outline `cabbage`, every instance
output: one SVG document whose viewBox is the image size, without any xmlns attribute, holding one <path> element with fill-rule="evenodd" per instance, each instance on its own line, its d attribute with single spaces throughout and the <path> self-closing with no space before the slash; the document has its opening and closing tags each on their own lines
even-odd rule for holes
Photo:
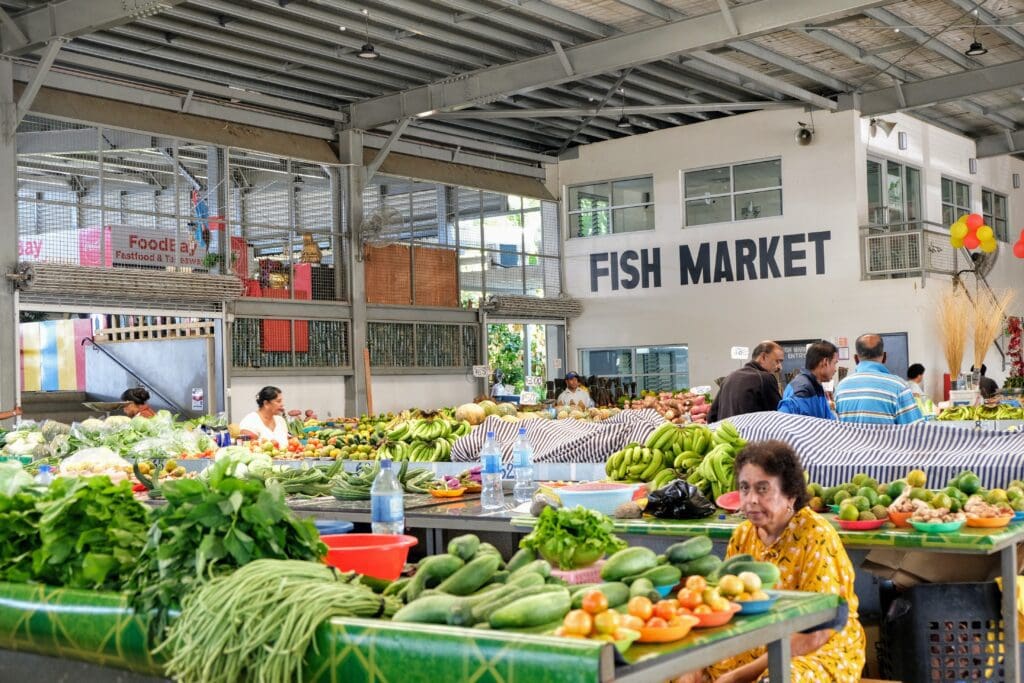
<svg viewBox="0 0 1024 683">
<path fill-rule="evenodd" d="M 80 429 L 90 432 L 95 432 L 103 430 L 104 426 L 104 422 L 95 418 L 88 418 L 80 423 Z"/>
<path fill-rule="evenodd" d="M 9 497 L 13 496 L 25 487 L 32 485 L 34 479 L 17 463 L 5 462 L 7 463 L 0 463 L 0 494 Z"/>
<path fill-rule="evenodd" d="M 112 415 L 107 417 L 103 425 L 108 428 L 130 426 L 132 423 L 132 419 L 124 415 Z"/>
</svg>

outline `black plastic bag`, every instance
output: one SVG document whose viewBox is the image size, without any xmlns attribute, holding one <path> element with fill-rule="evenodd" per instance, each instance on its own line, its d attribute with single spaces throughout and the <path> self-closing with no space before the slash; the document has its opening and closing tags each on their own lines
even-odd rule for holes
<svg viewBox="0 0 1024 683">
<path fill-rule="evenodd" d="M 644 511 L 657 517 L 673 519 L 693 519 L 709 517 L 716 512 L 716 506 L 705 498 L 698 488 L 678 478 L 664 487 L 653 492 L 648 497 L 648 502 Z"/>
</svg>

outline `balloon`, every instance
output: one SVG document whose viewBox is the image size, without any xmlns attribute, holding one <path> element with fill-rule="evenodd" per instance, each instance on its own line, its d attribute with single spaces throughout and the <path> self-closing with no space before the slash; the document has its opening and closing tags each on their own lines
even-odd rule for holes
<svg viewBox="0 0 1024 683">
<path fill-rule="evenodd" d="M 987 225 L 982 225 L 977 229 L 976 235 L 982 243 L 992 240 L 994 237 L 994 233 L 991 227 Z"/>
<path fill-rule="evenodd" d="M 997 242 L 993 239 L 981 241 L 981 248 L 983 252 L 989 253 L 994 252 L 997 248 Z"/>
<path fill-rule="evenodd" d="M 1024 241 L 1024 229 L 1022 229 L 1020 235 L 1020 240 L 1023 241 Z"/>
<path fill-rule="evenodd" d="M 973 212 L 972 214 L 968 215 L 965 221 L 968 228 L 973 230 L 980 227 L 984 224 L 984 220 L 982 216 Z"/>
<path fill-rule="evenodd" d="M 968 229 L 965 223 L 958 222 L 951 225 L 950 232 L 951 236 L 962 240 L 968 233 Z"/>
<path fill-rule="evenodd" d="M 1024 259 L 1024 237 L 1022 240 L 1017 242 L 1014 246 L 1013 252 L 1017 258 Z"/>
<path fill-rule="evenodd" d="M 964 242 L 962 238 L 958 238 L 951 236 L 950 241 L 951 246 L 958 249 L 964 246 Z"/>
<path fill-rule="evenodd" d="M 963 243 L 966 248 L 970 250 L 977 249 L 980 245 L 980 240 L 976 236 L 972 234 L 963 239 Z"/>
</svg>

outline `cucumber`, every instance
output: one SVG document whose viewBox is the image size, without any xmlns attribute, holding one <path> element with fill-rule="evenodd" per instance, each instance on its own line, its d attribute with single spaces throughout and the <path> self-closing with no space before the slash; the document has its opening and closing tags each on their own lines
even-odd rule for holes
<svg viewBox="0 0 1024 683">
<path fill-rule="evenodd" d="M 657 554 L 648 548 L 636 546 L 627 548 L 613 554 L 601 568 L 601 578 L 606 581 L 617 581 L 629 576 L 633 576 L 657 566 Z"/>
<path fill-rule="evenodd" d="M 393 622 L 404 622 L 446 624 L 453 606 L 459 603 L 460 597 L 443 594 L 438 594 L 420 598 L 404 606 L 391 617 Z"/>
<path fill-rule="evenodd" d="M 411 577 L 403 577 L 391 582 L 383 592 L 383 596 L 398 595 L 403 588 L 411 581 Z"/>
<path fill-rule="evenodd" d="M 649 579 L 641 577 L 635 580 L 629 587 L 629 597 L 631 598 L 640 596 L 649 598 L 656 602 L 656 599 L 650 596 L 657 595 L 659 600 L 661 595 L 657 593 L 653 584 Z"/>
<path fill-rule="evenodd" d="M 597 587 L 603 585 L 599 583 L 585 583 L 583 584 L 575 584 L 569 587 L 570 594 L 574 599 L 577 594 Z"/>
<path fill-rule="evenodd" d="M 492 613 L 498 609 L 519 599 L 533 595 L 561 592 L 559 587 L 549 586 L 513 587 L 510 592 L 504 592 L 491 600 L 476 604 L 473 608 L 473 616 L 476 621 L 486 621 Z"/>
<path fill-rule="evenodd" d="M 476 608 L 491 604 L 509 592 L 517 590 L 513 587 L 512 588 L 499 584 L 490 584 L 470 596 L 464 597 L 452 605 L 446 623 L 455 626 L 471 626 L 480 620 L 474 616 Z"/>
<path fill-rule="evenodd" d="M 359 580 L 358 578 L 359 583 L 368 587 L 376 593 L 381 594 L 389 587 L 392 581 L 364 575 L 360 575 Z"/>
<path fill-rule="evenodd" d="M 406 600 L 410 603 L 417 599 L 426 588 L 433 587 L 438 585 L 465 565 L 464 561 L 453 555 L 445 554 L 427 557 L 419 563 L 416 573 L 406 587 Z"/>
<path fill-rule="evenodd" d="M 571 599 L 567 590 L 563 589 L 557 592 L 534 594 L 505 605 L 492 613 L 488 620 L 491 627 L 499 629 L 512 628 L 527 628 L 553 622 L 564 618 L 571 608 Z"/>
<path fill-rule="evenodd" d="M 707 577 L 713 572 L 717 570 L 722 563 L 721 559 L 714 555 L 710 555 L 674 565 L 680 569 L 683 576 L 699 575 Z"/>
<path fill-rule="evenodd" d="M 738 563 L 755 561 L 751 554 L 738 554 L 727 558 L 712 573 L 708 574 L 706 578 L 712 583 L 716 583 L 721 576 L 734 573 L 730 566 Z"/>
<path fill-rule="evenodd" d="M 522 573 L 513 573 L 506 582 L 507 585 L 515 585 L 520 587 L 537 586 L 545 585 L 545 577 L 538 573 L 530 571 Z"/>
<path fill-rule="evenodd" d="M 566 587 L 570 585 L 565 579 L 559 577 L 553 576 L 549 576 L 545 579 L 545 583 L 551 585 L 556 585 Z"/>
<path fill-rule="evenodd" d="M 597 590 L 604 594 L 608 602 L 609 608 L 614 608 L 620 605 L 627 603 L 630 597 L 630 588 L 623 583 L 619 582 L 608 582 L 573 592 L 571 606 L 575 609 L 580 608 L 586 594 L 593 590 Z"/>
<path fill-rule="evenodd" d="M 528 548 L 520 548 L 510 559 L 507 564 L 505 569 L 510 572 L 514 572 L 524 566 L 538 559 L 536 552 Z"/>
<path fill-rule="evenodd" d="M 470 561 L 477 552 L 481 544 L 479 538 L 474 534 L 466 534 L 451 539 L 447 547 L 447 552 L 451 555 L 456 556 L 466 562 Z"/>
<path fill-rule="evenodd" d="M 483 554 L 492 554 L 498 557 L 499 561 L 499 569 L 505 569 L 505 562 L 499 550 L 491 544 L 486 542 L 481 542 L 477 551 L 473 559 Z"/>
<path fill-rule="evenodd" d="M 498 566 L 501 561 L 500 557 L 486 553 L 475 558 L 451 575 L 436 588 L 450 594 L 463 596 L 474 592 L 490 581 Z"/>
<path fill-rule="evenodd" d="M 531 562 L 521 567 L 511 574 L 510 579 L 525 573 L 536 573 L 545 578 L 549 577 L 551 574 L 551 565 L 545 560 L 539 559 Z"/>
<path fill-rule="evenodd" d="M 493 574 L 490 580 L 492 584 L 505 584 L 510 576 L 510 573 L 506 570 L 499 570 Z"/>
<path fill-rule="evenodd" d="M 630 586 L 636 579 L 645 578 L 649 580 L 655 587 L 662 586 L 675 586 L 680 580 L 682 576 L 682 572 L 676 567 L 672 565 L 664 565 L 654 567 L 639 574 L 623 578 L 623 582 Z"/>
<path fill-rule="evenodd" d="M 751 572 L 760 577 L 762 584 L 764 588 L 772 588 L 780 579 L 780 573 L 777 566 L 768 562 L 746 561 L 741 561 L 730 564 L 730 570 L 728 573 L 737 575 L 743 572 Z"/>
<path fill-rule="evenodd" d="M 697 536 L 675 544 L 666 549 L 665 554 L 671 564 L 679 564 L 697 559 L 708 555 L 712 552 L 713 546 L 712 540 L 706 536 Z"/>
</svg>

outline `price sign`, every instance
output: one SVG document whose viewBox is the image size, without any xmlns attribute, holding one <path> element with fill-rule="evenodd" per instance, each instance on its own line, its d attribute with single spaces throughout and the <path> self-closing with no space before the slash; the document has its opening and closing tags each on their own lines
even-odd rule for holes
<svg viewBox="0 0 1024 683">
<path fill-rule="evenodd" d="M 538 376 L 527 376 L 525 379 L 525 386 L 540 386 L 544 384 L 543 378 Z"/>
<path fill-rule="evenodd" d="M 474 377 L 481 378 L 487 378 L 490 374 L 490 369 L 488 365 L 474 365 L 472 368 L 472 373 Z"/>
<path fill-rule="evenodd" d="M 561 358 L 555 358 L 553 364 L 555 369 L 560 369 L 562 366 L 562 362 Z"/>
<path fill-rule="evenodd" d="M 736 360 L 749 360 L 750 355 L 749 347 L 733 346 L 735 347 L 731 347 L 731 359 Z"/>
<path fill-rule="evenodd" d="M 539 397 L 536 392 L 528 391 L 524 391 L 520 393 L 519 399 L 521 405 L 535 405 L 538 403 Z"/>
</svg>

